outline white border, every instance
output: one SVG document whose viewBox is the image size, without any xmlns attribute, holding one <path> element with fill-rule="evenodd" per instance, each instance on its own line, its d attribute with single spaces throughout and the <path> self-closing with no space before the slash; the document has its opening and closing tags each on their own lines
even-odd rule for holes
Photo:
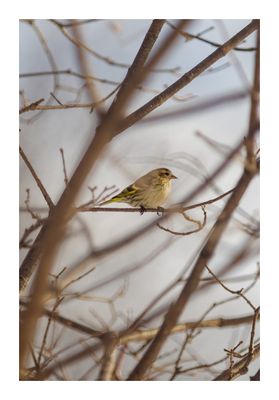
<svg viewBox="0 0 279 400">
<path fill-rule="evenodd" d="M 51 395 L 60 398 L 74 399 L 91 397 L 100 398 L 142 399 L 144 394 L 150 398 L 181 398 L 206 398 L 210 397 L 232 399 L 239 395 L 243 398 L 261 398 L 264 394 L 268 396 L 277 380 L 278 346 L 278 333 L 276 325 L 278 317 L 278 257 L 276 252 L 278 245 L 278 219 L 277 204 L 279 199 L 278 192 L 278 166 L 276 162 L 278 158 L 278 95 L 278 23 L 275 2 L 265 2 L 261 8 L 255 1 L 235 1 L 229 4 L 223 1 L 195 2 L 170 1 L 172 2 L 142 1 L 138 7 L 126 1 L 107 1 L 98 3 L 59 1 L 53 2 L 23 1 L 16 4 L 6 3 L 1 22 L 1 74 L 3 78 L 1 88 L 2 131 L 1 162 L 1 206 L 4 223 L 1 230 L 2 258 L 2 281 L 1 350 L 1 385 L 2 393 L 9 393 L 9 398 L 17 395 L 22 399 L 32 398 L 49 399 Z M 263 273 L 262 296 L 262 331 L 264 339 L 262 369 L 262 382 L 231 382 L 228 389 L 227 382 L 212 384 L 205 382 L 69 382 L 17 382 L 17 345 L 18 337 L 17 310 L 18 306 L 17 281 L 18 257 L 17 253 L 18 229 L 17 207 L 18 203 L 18 142 L 17 138 L 18 126 L 17 118 L 18 28 L 17 18 L 33 18 L 66 17 L 87 18 L 93 16 L 97 18 L 178 18 L 239 18 L 260 17 L 262 52 L 261 60 L 262 116 L 262 164 L 261 193 L 263 234 L 261 260 Z"/>
</svg>

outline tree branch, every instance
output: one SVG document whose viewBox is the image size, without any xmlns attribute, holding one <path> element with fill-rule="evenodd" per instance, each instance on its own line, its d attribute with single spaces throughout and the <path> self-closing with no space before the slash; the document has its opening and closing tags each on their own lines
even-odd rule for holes
<svg viewBox="0 0 279 400">
<path fill-rule="evenodd" d="M 247 368 L 247 361 L 250 360 L 250 355 L 249 351 L 248 351 L 241 360 L 237 363 L 231 368 L 231 367 L 224 371 L 213 380 L 216 381 L 225 381 L 237 378 L 239 376 L 247 373 L 248 369 Z M 254 358 L 258 357 L 260 354 L 260 344 L 259 344 L 255 346 L 254 353 Z"/>
<path fill-rule="evenodd" d="M 206 264 L 212 257 L 233 212 L 236 208 L 243 195 L 248 187 L 256 172 L 254 168 L 247 168 L 246 165 L 243 172 L 235 189 L 213 227 L 205 244 L 194 266 L 189 279 L 183 288 L 178 298 L 175 302 L 169 309 L 166 315 L 163 323 L 155 338 L 142 358 L 129 376 L 127 380 L 142 380 L 147 370 L 150 368 L 160 351 L 171 330 L 176 323 L 178 319 L 185 307 L 191 295 L 198 286 L 201 274 Z M 255 108 L 257 104 L 253 97 L 251 100 L 250 121 L 249 125 L 247 146 L 250 148 L 247 151 L 247 161 L 249 161 L 249 155 L 252 153 L 254 136 L 256 132 L 254 123 L 255 119 L 251 117 L 256 115 Z M 258 58 L 259 44 L 256 52 L 255 77 L 258 72 Z M 252 93 L 257 90 L 257 79 L 255 78 Z M 253 21 L 254 25 L 254 29 L 259 28 L 259 21 Z"/>
<path fill-rule="evenodd" d="M 196 208 L 211 204 L 220 200 L 233 192 L 235 188 L 234 188 L 212 199 L 202 202 L 187 206 L 183 207 L 178 205 L 179 206 L 168 207 L 170 208 L 164 208 L 163 213 L 179 213 L 187 211 Z M 78 206 L 78 211 L 83 212 L 129 212 L 133 213 L 136 212 L 140 213 L 141 209 L 137 207 L 135 208 L 127 208 L 105 207 L 88 207 L 80 206 L 79 208 Z M 158 209 L 154 208 L 145 208 L 144 213 L 147 212 L 154 212 L 158 213 Z"/>
<path fill-rule="evenodd" d="M 122 94 L 120 105 L 118 100 L 103 119 L 97 131 L 67 186 L 53 210 L 50 217 L 46 222 L 22 264 L 20 271 L 20 280 L 21 290 L 25 287 L 32 273 L 34 266 L 40 259 L 40 263 L 33 284 L 33 291 L 31 300 L 29 304 L 28 309 L 23 319 L 20 340 L 20 367 L 24 368 L 29 347 L 29 343 L 32 342 L 38 319 L 42 311 L 44 295 L 46 291 L 48 274 L 53 262 L 60 243 L 64 235 L 67 222 L 73 215 L 72 204 L 83 182 L 111 137 L 115 124 L 118 123 L 125 106 L 128 100 L 131 96 L 134 88 L 129 86 L 129 90 Z M 154 37 L 154 30 L 160 31 L 160 24 L 156 24 L 156 30 L 153 23 L 144 40 L 142 46 L 138 51 L 146 53 L 146 44 L 150 41 L 150 52 L 155 42 Z M 155 65 L 171 45 L 175 39 L 175 35 L 171 34 L 165 41 L 163 47 L 154 57 L 150 64 Z M 136 56 L 136 69 L 138 72 L 139 66 L 137 63 L 138 59 Z M 142 77 L 137 75 L 138 84 Z M 133 70 L 133 63 L 129 73 Z M 181 22 L 179 27 L 184 26 Z"/>
<path fill-rule="evenodd" d="M 48 205 L 50 210 L 54 207 L 54 205 L 49 195 L 43 185 L 41 181 L 35 171 L 21 147 L 19 147 L 19 151 L 22 158 L 29 170 L 41 192 L 45 200 Z"/>
<path fill-rule="evenodd" d="M 143 106 L 131 114 L 122 121 L 117 131 L 117 133 L 121 132 L 127 129 L 143 118 L 152 111 L 153 111 L 165 102 L 176 93 L 188 84 L 208 68 L 214 63 L 223 57 L 239 43 L 257 29 L 259 25 L 259 20 L 253 20 L 252 22 L 226 42 L 192 69 L 188 72 L 184 74 L 181 78 L 171 85 L 165 90 L 156 96 Z"/>
</svg>

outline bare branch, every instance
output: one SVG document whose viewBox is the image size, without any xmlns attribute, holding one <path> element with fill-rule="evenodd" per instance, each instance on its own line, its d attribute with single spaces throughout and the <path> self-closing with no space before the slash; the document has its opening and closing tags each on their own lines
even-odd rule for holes
<svg viewBox="0 0 279 400">
<path fill-rule="evenodd" d="M 54 207 L 54 205 L 50 197 L 42 183 L 35 171 L 21 147 L 19 147 L 19 151 L 22 158 L 28 168 L 41 192 L 45 200 L 48 205 L 50 210 Z"/>
<path fill-rule="evenodd" d="M 25 106 L 19 110 L 19 114 L 21 114 L 25 112 L 38 109 L 37 107 L 45 100 L 42 98 L 38 100 L 26 106 Z"/>
<path fill-rule="evenodd" d="M 224 381 L 228 380 L 235 379 L 239 376 L 247 373 L 248 369 L 247 361 L 249 360 L 249 364 L 250 362 L 250 354 L 248 351 L 238 363 L 234 364 L 233 368 L 228 368 L 228 369 L 224 371 L 213 380 L 216 381 Z M 256 347 L 255 345 L 254 354 L 254 358 L 258 357 L 260 353 L 260 347 L 259 343 Z"/>
<path fill-rule="evenodd" d="M 53 203 L 22 148 L 19 153 L 48 204 L 31 206 L 30 189 L 26 189 L 27 197 L 20 210 L 24 212 L 20 247 L 24 249 L 25 257 L 20 268 L 20 294 L 28 288 L 20 300 L 20 379 L 25 380 L 150 380 L 201 379 L 232 380 L 245 373 L 248 380 L 250 365 L 259 354 L 258 325 L 260 310 L 247 292 L 258 287 L 259 276 L 258 249 L 259 226 L 258 210 L 250 207 L 243 197 L 259 170 L 258 132 L 259 128 L 259 20 L 254 20 L 227 41 L 222 45 L 203 38 L 208 29 L 195 35 L 187 33 L 191 21 L 182 20 L 165 28 L 166 20 L 153 20 L 135 56 L 133 63 L 126 66 L 106 56 L 105 47 L 100 47 L 102 54 L 88 47 L 85 39 L 93 26 L 82 27 L 94 20 L 54 20 L 42 22 L 30 19 L 22 21 L 30 25 L 40 41 L 38 51 L 43 52 L 51 66 L 49 70 L 32 65 L 20 78 L 33 78 L 22 82 L 24 86 L 20 93 L 20 114 L 32 111 L 32 119 L 45 110 L 74 109 L 61 114 L 49 111 L 42 114 L 46 119 L 51 114 L 72 119 L 97 109 L 91 117 L 87 115 L 85 124 L 95 126 L 83 148 L 84 138 L 75 137 L 80 148 L 72 148 L 75 154 L 70 161 L 75 166 L 69 178 L 63 147 L 64 135 L 54 139 L 61 154 L 61 177 L 53 175 L 54 193 L 60 193 L 60 199 Z M 246 103 L 250 100 L 249 119 L 245 130 L 236 121 L 235 137 L 221 138 L 218 128 L 207 136 L 199 134 L 205 142 L 201 142 L 194 133 L 200 129 L 198 119 L 192 131 L 193 141 L 216 159 L 200 158 L 200 153 L 192 154 L 191 147 L 169 150 L 160 136 L 160 146 L 146 156 L 114 152 L 126 148 L 117 138 L 117 146 L 106 152 L 107 145 L 135 123 L 151 123 L 148 129 L 153 135 L 152 124 L 211 111 L 224 106 L 237 106 Z M 180 186 L 180 201 L 165 208 L 147 208 L 145 216 L 125 214 L 142 212 L 141 208 L 118 204 L 105 207 L 97 206 L 120 191 L 116 186 L 99 186 L 103 168 L 118 168 L 130 176 L 134 175 L 123 165 L 128 162 L 169 167 L 190 175 L 190 183 L 177 181 Z M 196 101 L 186 107 L 182 105 L 172 110 L 150 114 L 168 100 L 186 101 L 194 95 L 177 95 L 178 91 L 198 77 L 220 70 L 230 63 L 221 60 L 228 52 L 240 49 L 251 32 L 256 40 L 256 48 L 249 47 L 238 53 L 241 58 L 255 59 L 254 81 L 248 69 L 246 82 L 240 81 L 245 89 Z M 157 89 L 149 87 L 151 72 L 170 72 L 169 68 L 159 68 L 158 62 L 170 51 L 186 49 L 181 35 L 194 46 L 203 41 L 218 48 L 188 71 L 177 73 L 173 84 L 156 80 Z M 54 24 L 54 34 L 64 34 L 71 49 L 76 49 L 74 68 L 59 69 L 51 49 L 58 46 L 43 31 Z M 131 31 L 117 24 L 110 27 L 116 44 L 129 45 L 129 51 L 143 34 L 143 23 Z M 106 64 L 128 69 L 125 77 L 96 77 L 89 63 L 89 52 Z M 134 306 L 134 289 L 138 277 L 152 278 L 159 266 L 165 277 Z M 225 356 L 209 357 L 197 343 L 206 341 L 212 329 L 220 335 L 215 352 L 225 350 Z M 48 101 L 29 99 L 26 85 L 40 83 L 36 90 L 43 90 L 50 79 L 53 85 Z M 187 308 L 200 299 L 206 287 L 205 308 L 191 321 L 187 321 Z M 217 180 L 228 176 L 227 184 L 231 189 L 224 192 Z M 128 115 L 134 104 L 149 96 L 149 101 Z M 107 89 L 105 85 L 113 85 L 110 94 L 96 92 L 96 88 Z M 129 226 L 113 230 L 119 222 L 129 221 Z M 230 313 L 232 300 L 240 314 Z M 74 367 L 78 362 L 84 370 L 77 374 Z M 205 228 L 204 232 L 191 238 L 185 238 Z M 227 327 L 228 334 L 221 336 L 221 327 Z M 250 266 L 246 274 L 241 273 L 239 268 Z M 244 314 L 247 304 L 253 312 L 248 315 Z M 202 192 L 209 197 L 198 203 Z M 74 312 L 79 302 L 83 312 Z M 98 32 L 108 28 L 105 22 Z M 198 218 L 200 206 L 204 217 Z M 133 144 L 133 137 L 124 139 Z M 76 154 L 82 155 L 76 164 Z M 189 139 L 181 137 L 185 145 Z M 174 265 L 174 276 L 169 273 Z M 113 95 L 115 100 L 106 102 Z"/>
<path fill-rule="evenodd" d="M 190 33 L 179 30 L 172 24 L 168 21 L 166 23 L 173 29 L 175 30 L 188 41 L 194 39 L 196 39 L 200 41 L 211 45 L 215 47 L 219 47 L 221 46 L 220 44 L 206 39 L 200 36 L 204 33 L 201 33 L 197 35 L 190 34 Z M 250 47 L 242 48 L 236 47 L 232 50 L 239 51 L 247 51 L 249 52 L 254 51 L 257 49 L 254 47 Z"/>
<path fill-rule="evenodd" d="M 256 308 L 250 301 L 242 292 L 243 292 L 243 288 L 239 290 L 232 290 L 227 287 L 213 272 L 208 266 L 209 265 L 205 265 L 205 267 L 208 271 L 221 286 L 227 291 L 232 294 L 235 294 L 239 296 L 245 300 L 246 302 L 254 311 L 255 313 Z"/>
<path fill-rule="evenodd" d="M 227 225 L 232 214 L 253 178 L 255 173 L 254 169 L 249 168 L 249 170 L 245 169 L 234 191 L 220 215 L 210 233 L 205 245 L 202 250 L 198 259 L 195 264 L 189 280 L 184 287 L 177 300 L 169 309 L 162 325 L 157 335 L 140 361 L 131 373 L 128 379 L 131 380 L 141 380 L 149 367 L 151 366 L 159 352 L 172 328 L 185 307 L 191 295 L 198 286 L 200 276 L 206 264 L 210 259 L 214 253 L 216 247 Z M 255 132 L 255 125 L 253 129 L 249 128 L 249 135 L 250 143 L 253 143 Z M 258 21 L 254 21 L 254 25 L 253 30 L 258 27 Z M 249 152 L 248 151 L 247 158 L 248 159 Z"/>
<path fill-rule="evenodd" d="M 183 212 L 208 205 L 218 201 L 222 199 L 233 192 L 235 188 L 234 188 L 214 198 L 198 203 L 184 207 L 179 205 L 173 207 L 165 208 L 163 209 L 163 213 L 183 213 Z M 127 208 L 105 207 L 86 207 L 83 205 L 78 207 L 78 211 L 83 212 L 136 212 L 140 213 L 142 209 L 138 208 Z M 158 209 L 150 208 L 145 208 L 144 213 L 149 212 L 158 213 Z"/>
<path fill-rule="evenodd" d="M 203 216 L 203 220 L 202 224 L 200 221 L 193 220 L 192 218 L 186 217 L 184 213 L 183 212 L 181 213 L 184 217 L 186 219 L 190 220 L 198 225 L 198 228 L 194 230 L 185 232 L 180 232 L 174 231 L 170 229 L 164 227 L 158 223 L 157 225 L 160 229 L 178 236 L 185 236 L 190 235 L 194 233 L 196 233 L 203 229 L 206 223 L 206 213 L 205 208 L 206 207 L 202 206 Z"/>
<path fill-rule="evenodd" d="M 47 287 L 47 277 L 54 260 L 55 255 L 65 231 L 67 220 L 73 216 L 72 204 L 84 180 L 96 161 L 111 137 L 115 124 L 119 122 L 123 110 L 134 89 L 128 81 L 126 87 L 112 107 L 103 120 L 78 166 L 52 213 L 52 217 L 42 229 L 33 245 L 33 249 L 32 254 L 28 253 L 21 267 L 20 281 L 22 290 L 27 283 L 35 264 L 41 255 L 40 263 L 33 284 L 33 294 L 23 321 L 20 339 L 20 363 L 22 369 L 25 364 L 28 351 L 28 344 L 32 342 L 38 319 L 41 313 L 43 304 L 43 300 Z M 138 53 L 146 52 L 145 45 L 150 41 L 149 53 L 156 40 L 158 35 L 154 35 L 154 31 L 160 32 L 161 24 L 155 24 L 148 32 Z M 160 50 L 150 63 L 151 65 L 155 65 L 165 53 L 167 49 L 171 46 L 176 36 L 172 34 L 165 41 L 164 47 Z M 137 55 L 135 59 L 136 67 L 137 84 L 143 77 L 138 72 L 139 65 L 137 65 L 138 58 Z M 128 74 L 134 78 L 133 71 L 134 66 L 132 65 Z M 185 24 L 181 23 L 180 28 Z"/>
<path fill-rule="evenodd" d="M 252 22 L 230 39 L 197 65 L 191 70 L 185 74 L 178 80 L 157 96 L 155 97 L 143 106 L 131 114 L 123 120 L 117 132 L 121 132 L 127 129 L 143 118 L 152 111 L 161 105 L 181 89 L 202 73 L 214 63 L 223 57 L 245 38 L 257 29 L 259 24 L 258 20 L 253 20 Z"/>
</svg>

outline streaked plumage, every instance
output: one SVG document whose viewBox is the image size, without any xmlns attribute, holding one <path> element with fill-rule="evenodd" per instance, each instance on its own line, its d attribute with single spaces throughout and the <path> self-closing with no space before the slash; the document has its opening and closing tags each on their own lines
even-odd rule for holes
<svg viewBox="0 0 279 400">
<path fill-rule="evenodd" d="M 127 187 L 122 191 L 118 194 L 112 198 L 100 204 L 103 205 L 112 203 L 117 202 L 121 202 L 126 203 L 134 207 L 153 208 L 157 208 L 164 204 L 170 192 L 171 188 L 171 180 L 176 178 L 169 169 L 165 168 L 159 168 L 151 171 L 138 179 L 132 184 Z"/>
</svg>

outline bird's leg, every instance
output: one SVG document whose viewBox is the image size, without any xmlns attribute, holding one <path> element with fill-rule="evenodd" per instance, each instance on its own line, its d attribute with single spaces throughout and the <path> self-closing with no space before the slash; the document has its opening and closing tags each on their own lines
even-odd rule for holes
<svg viewBox="0 0 279 400">
<path fill-rule="evenodd" d="M 159 206 L 158 208 L 157 206 L 157 214 L 158 216 L 163 216 L 164 210 L 164 208 Z M 161 212 L 161 215 L 160 214 Z"/>
<path fill-rule="evenodd" d="M 140 206 L 140 215 L 143 215 L 145 211 L 145 207 L 141 205 Z"/>
</svg>

